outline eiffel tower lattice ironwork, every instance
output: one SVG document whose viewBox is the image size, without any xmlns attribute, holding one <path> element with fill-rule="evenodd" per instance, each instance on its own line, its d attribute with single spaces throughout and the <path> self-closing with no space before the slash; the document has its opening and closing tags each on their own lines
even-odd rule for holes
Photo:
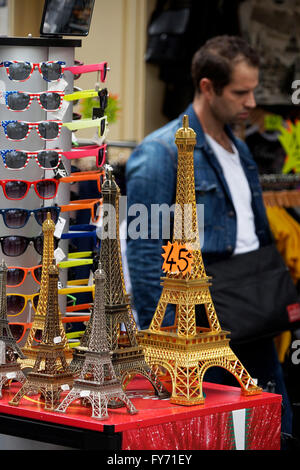
<svg viewBox="0 0 300 470">
<path fill-rule="evenodd" d="M 146 361 L 153 367 L 167 369 L 171 377 L 172 383 L 172 393 L 170 401 L 177 404 L 186 405 L 200 404 L 204 402 L 204 397 L 202 388 L 204 375 L 208 368 L 215 366 L 224 368 L 236 377 L 244 395 L 257 394 L 263 391 L 256 384 L 229 346 L 228 331 L 222 330 L 216 313 L 209 289 L 210 279 L 206 274 L 201 252 L 196 208 L 193 153 L 196 140 L 196 133 L 190 128 L 186 114 L 183 118 L 183 127 L 176 132 L 175 140 L 178 150 L 178 162 L 176 200 L 175 208 L 173 241 L 184 245 L 192 252 L 192 262 L 191 271 L 181 272 L 168 272 L 162 280 L 163 290 L 149 328 L 138 332 L 138 341 L 144 349 Z M 176 306 L 174 326 L 169 327 L 161 327 L 168 303 Z M 209 327 L 202 327 L 196 326 L 195 305 L 201 305 L 205 311 Z"/>
<path fill-rule="evenodd" d="M 146 378 L 153 386 L 157 395 L 161 398 L 169 397 L 169 393 L 165 388 L 155 371 L 151 369 L 145 360 L 143 349 L 137 342 L 137 327 L 131 307 L 129 296 L 126 291 L 122 262 L 119 231 L 119 207 L 120 191 L 110 170 L 108 168 L 105 182 L 102 187 L 103 203 L 103 229 L 100 252 L 100 260 L 106 275 L 104 298 L 107 324 L 107 333 L 110 349 L 113 353 L 112 361 L 117 374 L 120 379 L 124 389 L 125 389 L 129 381 L 139 374 Z M 123 324 L 126 330 L 121 330 Z"/>
<path fill-rule="evenodd" d="M 15 339 L 12 334 L 9 324 L 7 314 L 7 300 L 6 295 L 7 273 L 7 268 L 6 264 L 3 260 L 0 266 L 0 399 L 2 396 L 2 391 L 3 387 L 8 381 L 13 380 L 24 384 L 25 376 L 21 369 L 20 365 L 17 361 L 17 357 L 23 358 L 24 356 Z"/>
<path fill-rule="evenodd" d="M 37 350 L 37 346 L 35 341 L 35 337 L 38 332 L 43 334 L 47 309 L 49 282 L 49 267 L 51 266 L 54 255 L 54 237 L 55 225 L 50 216 L 50 213 L 47 213 L 47 217 L 42 226 L 43 234 L 44 238 L 42 263 L 41 284 L 36 312 L 34 313 L 32 325 L 26 342 L 22 349 L 26 357 L 20 361 L 22 369 L 28 368 L 32 368 L 36 358 Z M 66 350 L 66 357 L 70 358 L 72 357 L 72 353 L 69 347 L 68 342 L 62 322 L 60 320 L 60 334 L 64 346 Z"/>
<path fill-rule="evenodd" d="M 54 410 L 59 403 L 60 395 L 63 389 L 70 388 L 73 384 L 73 375 L 69 369 L 65 355 L 65 348 L 61 332 L 58 303 L 58 268 L 53 261 L 48 270 L 49 276 L 47 310 L 44 324 L 42 340 L 37 349 L 36 359 L 32 370 L 28 372 L 26 381 L 8 404 L 17 406 L 24 395 L 40 393 L 45 401 L 45 409 L 50 410 Z"/>
<path fill-rule="evenodd" d="M 55 411 L 65 412 L 68 407 L 74 400 L 79 399 L 92 405 L 92 418 L 105 419 L 109 418 L 107 408 L 110 400 L 120 402 L 127 407 L 127 411 L 132 415 L 138 412 L 123 390 L 120 382 L 116 375 L 112 362 L 106 332 L 106 324 L 104 302 L 104 291 L 105 275 L 101 268 L 101 263 L 95 273 L 95 288 L 94 307 L 93 314 L 91 318 L 91 325 L 88 345 L 84 355 L 83 365 L 78 378 L 74 379 L 74 386 Z"/>
</svg>

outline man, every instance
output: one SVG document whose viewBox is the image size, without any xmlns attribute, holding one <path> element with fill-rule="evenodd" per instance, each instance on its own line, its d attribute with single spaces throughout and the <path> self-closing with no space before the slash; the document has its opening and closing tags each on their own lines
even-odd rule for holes
<svg viewBox="0 0 300 470">
<path fill-rule="evenodd" d="M 177 148 L 174 141 L 176 132 L 182 125 L 182 115 L 187 114 L 189 118 L 189 125 L 196 133 L 197 140 L 194 151 L 194 162 L 196 202 L 204 205 L 204 242 L 201 249 L 205 265 L 241 253 L 246 253 L 271 243 L 271 235 L 264 208 L 256 165 L 246 144 L 234 136 L 229 126 L 243 122 L 255 106 L 254 90 L 258 84 L 259 60 L 255 52 L 241 37 L 220 36 L 210 40 L 194 54 L 192 65 L 192 74 L 195 90 L 194 102 L 176 119 L 146 137 L 131 155 L 126 168 L 128 208 L 135 204 L 144 204 L 148 210 L 148 226 L 144 228 L 144 236 L 137 239 L 128 236 L 127 253 L 128 263 L 132 286 L 134 305 L 137 311 L 140 327 L 147 328 L 154 314 L 161 292 L 160 280 L 162 263 L 162 246 L 167 242 L 163 238 L 163 226 L 160 219 L 160 237 L 152 239 L 153 223 L 151 219 L 151 206 L 165 204 L 171 207 L 175 200 L 176 182 Z M 284 431 L 291 434 L 291 415 L 281 369 L 273 343 L 272 338 L 244 346 L 230 345 L 253 378 L 257 378 L 259 386 L 266 387 L 269 381 L 275 382 L 277 392 L 283 395 L 286 408 L 284 420 Z M 166 312 L 164 325 L 173 324 L 174 312 L 170 305 Z M 128 219 L 128 229 L 133 219 L 133 214 Z"/>
</svg>

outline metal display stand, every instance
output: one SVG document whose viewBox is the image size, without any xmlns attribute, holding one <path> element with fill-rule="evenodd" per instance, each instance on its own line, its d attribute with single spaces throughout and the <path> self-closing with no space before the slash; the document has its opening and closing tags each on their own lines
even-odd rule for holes
<svg viewBox="0 0 300 470">
<path fill-rule="evenodd" d="M 7 60 L 19 60 L 37 63 L 44 61 L 57 60 L 65 61 L 67 66 L 74 65 L 74 49 L 81 46 L 81 40 L 37 38 L 0 38 L 0 62 Z M 55 83 L 60 91 L 63 85 L 65 94 L 73 92 L 73 74 L 69 72 L 65 73 L 62 79 L 63 83 L 57 82 L 51 83 L 45 81 L 36 69 L 27 81 L 21 82 L 16 82 L 9 79 L 4 68 L 0 68 L 0 91 L 26 91 L 34 93 L 50 89 L 55 90 Z M 50 141 L 42 140 L 33 128 L 27 139 L 17 142 L 9 140 L 5 137 L 4 130 L 0 126 L 0 149 L 41 150 L 47 148 L 60 148 L 65 151 L 70 150 L 72 143 L 72 133 L 66 128 L 62 127 L 60 135 L 57 139 Z M 72 121 L 73 111 L 73 106 L 71 101 L 63 112 L 45 112 L 36 101 L 32 102 L 28 110 L 17 112 L 9 110 L 1 99 L 0 112 L 1 120 L 21 120 L 34 122 L 51 119 L 58 119 L 64 122 Z M 70 184 L 60 183 L 56 199 L 45 200 L 38 198 L 32 186 L 24 199 L 18 200 L 7 200 L 1 188 L 0 208 L 18 208 L 35 209 L 40 207 L 67 204 L 70 199 Z M 0 166 L 0 179 L 21 179 L 31 181 L 53 177 L 53 171 L 40 168 L 32 157 L 27 166 L 21 170 L 10 170 L 5 168 L 1 157 Z M 5 260 L 7 266 L 16 266 L 31 267 L 41 263 L 41 257 L 31 243 L 24 254 L 18 257 L 8 257 L 1 251 L 1 259 Z M 42 234 L 42 228 L 32 216 L 23 229 L 10 229 L 5 226 L 2 216 L 0 220 L 0 236 L 13 235 L 20 235 L 32 237 Z M 32 276 L 27 276 L 25 282 L 19 287 L 7 288 L 7 292 L 30 294 L 38 291 L 40 286 L 33 280 Z M 13 319 L 18 322 L 27 322 L 32 320 L 31 306 L 29 302 L 26 308 L 22 314 Z M 68 252 L 68 240 L 63 240 L 58 243 L 66 255 Z M 63 164 L 68 172 L 71 167 L 71 162 L 63 157 Z M 5 437 L 0 435 L 0 448 L 7 448 Z M 60 296 L 60 308 L 64 308 L 66 301 L 65 296 Z M 66 229 L 68 225 L 69 214 L 66 213 L 60 216 L 66 219 Z M 29 440 L 27 448 L 32 448 L 32 444 Z M 68 273 L 63 273 L 66 277 Z"/>
<path fill-rule="evenodd" d="M 67 66 L 74 65 L 74 47 L 81 47 L 81 40 L 37 38 L 0 38 L 0 62 L 7 60 L 19 60 L 37 63 L 44 61 L 57 60 L 65 61 Z M 73 92 L 73 76 L 72 72 L 66 72 L 60 81 L 49 83 L 43 79 L 38 70 L 34 70 L 28 81 L 18 82 L 10 80 L 4 68 L 0 68 L 0 91 L 26 91 L 34 93 L 47 90 L 64 89 L 65 94 Z M 60 148 L 65 151 L 71 149 L 72 133 L 66 128 L 62 127 L 60 135 L 57 139 L 50 141 L 42 140 L 33 128 L 27 139 L 20 141 L 12 141 L 5 138 L 4 130 L 0 126 L 0 149 L 38 150 L 49 148 Z M 22 120 L 32 122 L 50 119 L 58 119 L 64 122 L 72 121 L 73 110 L 72 101 L 64 111 L 48 112 L 42 109 L 36 101 L 32 102 L 28 110 L 17 112 L 7 109 L 2 99 L 0 106 L 1 120 Z M 70 197 L 70 184 L 60 183 L 56 198 L 45 200 L 38 198 L 32 186 L 25 198 L 21 200 L 7 200 L 2 192 L 0 196 L 0 208 L 19 208 L 33 209 L 45 206 L 68 204 Z M 0 169 L 1 179 L 21 179 L 31 181 L 53 177 L 53 171 L 40 168 L 32 157 L 26 168 L 19 170 L 9 170 L 5 168 L 1 158 Z M 16 257 L 8 257 L 1 252 L 2 257 L 8 266 L 33 266 L 40 264 L 41 258 L 33 246 L 29 246 L 23 255 Z M 20 235 L 32 237 L 42 234 L 42 227 L 40 227 L 32 216 L 23 229 L 10 229 L 5 226 L 1 217 L 0 224 L 0 236 L 11 235 Z M 8 288 L 7 292 L 30 293 L 37 292 L 39 287 L 34 281 L 31 276 L 27 276 L 25 282 L 18 288 Z M 30 312 L 27 304 L 25 311 L 15 321 L 29 321 Z M 59 245 L 67 255 L 68 240 L 61 240 Z M 66 169 L 70 171 L 71 163 L 63 157 L 63 163 Z M 66 228 L 68 225 L 68 213 L 60 216 L 66 219 Z"/>
</svg>

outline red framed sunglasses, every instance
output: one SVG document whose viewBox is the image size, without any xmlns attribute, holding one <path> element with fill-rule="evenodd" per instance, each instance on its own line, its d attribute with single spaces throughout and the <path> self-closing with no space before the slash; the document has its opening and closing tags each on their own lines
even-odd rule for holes
<svg viewBox="0 0 300 470">
<path fill-rule="evenodd" d="M 42 199 L 51 199 L 56 197 L 58 189 L 59 180 L 52 178 L 48 179 L 43 179 L 30 182 L 30 181 L 11 179 L 13 180 L 0 180 L 0 184 L 3 190 L 4 194 L 7 199 L 14 200 L 20 200 L 24 198 L 27 194 L 31 186 L 34 186 L 35 191 L 38 197 Z"/>
</svg>

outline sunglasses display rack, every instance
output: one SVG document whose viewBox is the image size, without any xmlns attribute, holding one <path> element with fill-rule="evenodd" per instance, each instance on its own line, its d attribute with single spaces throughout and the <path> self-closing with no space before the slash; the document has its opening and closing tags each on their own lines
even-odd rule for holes
<svg viewBox="0 0 300 470">
<path fill-rule="evenodd" d="M 57 184 L 54 171 L 43 168 L 39 163 L 45 162 L 43 151 L 58 148 L 64 151 L 70 151 L 72 144 L 72 134 L 69 129 L 59 124 L 58 134 L 55 126 L 55 121 L 62 123 L 73 121 L 73 102 L 62 102 L 57 111 L 52 110 L 57 104 L 56 100 L 63 94 L 73 93 L 74 74 L 66 71 L 58 81 L 46 81 L 45 77 L 51 77 L 51 69 L 45 70 L 42 65 L 32 66 L 28 78 L 24 79 L 24 62 L 27 68 L 29 63 L 38 64 L 45 62 L 55 63 L 62 60 L 68 66 L 74 66 L 74 48 L 81 45 L 81 40 L 67 40 L 29 39 L 0 38 L 0 116 L 0 148 L 1 152 L 0 161 L 0 238 L 0 256 L 8 267 L 12 266 L 30 268 L 41 265 L 42 245 L 37 237 L 42 235 L 42 225 L 43 215 L 40 209 L 45 213 L 48 207 L 52 207 L 53 218 L 57 211 L 54 207 L 68 204 L 70 200 L 70 184 Z M 36 282 L 35 273 L 39 272 L 31 270 L 21 284 L 13 287 L 7 287 L 7 293 L 32 294 L 39 292 L 40 285 Z M 18 315 L 8 317 L 10 322 L 31 322 L 33 314 L 32 303 L 27 301 L 26 308 Z M 16 155 L 10 150 L 21 150 L 25 152 L 17 155 L 19 161 L 22 156 L 28 157 L 28 162 L 19 169 L 6 168 L 14 164 Z M 7 209 L 21 209 L 24 225 L 17 229 L 15 214 Z M 69 240 L 59 240 L 58 248 L 67 256 Z M 69 221 L 69 213 L 60 214 L 59 220 L 67 231 Z M 71 161 L 62 156 L 63 167 L 69 175 L 71 167 Z M 61 310 L 65 310 L 66 296 L 59 296 Z M 19 256 L 10 256 L 17 253 L 18 244 L 26 248 Z M 56 196 L 52 197 L 51 191 L 56 184 L 57 188 Z M 20 237 L 15 239 L 6 239 L 7 236 Z M 34 182 L 31 186 L 24 182 Z M 9 69 L 10 62 L 15 64 Z M 68 274 L 62 271 L 62 277 Z M 58 92 L 53 96 L 53 90 Z M 17 312 L 17 304 L 14 311 Z M 50 137 L 54 140 L 45 139 Z"/>
</svg>

